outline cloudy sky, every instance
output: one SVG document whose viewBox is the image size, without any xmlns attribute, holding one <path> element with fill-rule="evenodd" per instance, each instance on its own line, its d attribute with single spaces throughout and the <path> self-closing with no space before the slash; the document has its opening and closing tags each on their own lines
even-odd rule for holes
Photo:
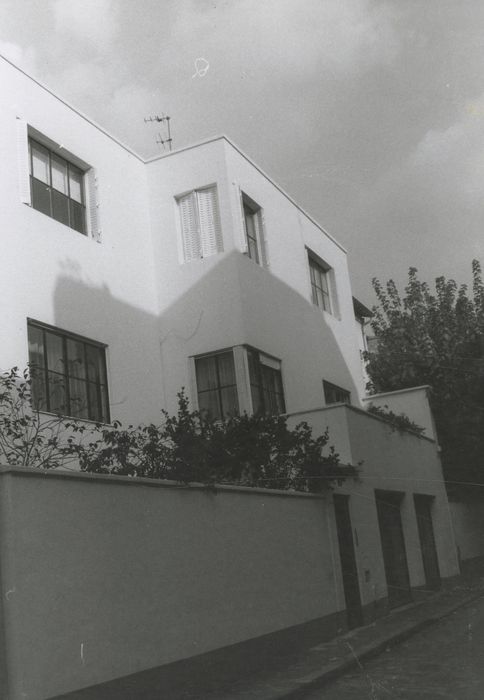
<svg viewBox="0 0 484 700">
<path fill-rule="evenodd" d="M 155 114 L 170 114 L 175 149 L 224 132 L 230 137 L 348 249 L 354 292 L 367 303 L 374 303 L 370 281 L 373 276 L 404 283 L 408 266 L 416 266 L 428 281 L 441 274 L 468 282 L 472 257 L 484 258 L 484 1 L 473 0 L 0 0 L 0 52 L 18 64 L 145 157 L 161 151 L 156 142 L 157 126 L 144 124 L 144 117 Z"/>
</svg>

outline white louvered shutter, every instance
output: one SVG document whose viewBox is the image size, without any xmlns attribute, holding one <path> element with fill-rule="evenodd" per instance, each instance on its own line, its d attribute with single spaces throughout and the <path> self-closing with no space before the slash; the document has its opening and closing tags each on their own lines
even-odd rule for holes
<svg viewBox="0 0 484 700">
<path fill-rule="evenodd" d="M 255 217 L 256 224 L 257 230 L 257 237 L 259 244 L 259 248 L 261 263 L 262 267 L 268 267 L 269 264 L 267 254 L 267 249 L 265 229 L 265 224 L 263 211 L 264 210 L 260 209 Z"/>
<path fill-rule="evenodd" d="M 100 216 L 100 212 L 98 182 L 97 174 L 94 168 L 90 168 L 86 173 L 87 185 L 87 212 L 89 223 L 89 229 L 91 237 L 98 242 L 101 242 L 102 234 Z"/>
<path fill-rule="evenodd" d="M 217 192 L 216 187 L 211 187 L 196 192 L 200 226 L 200 233 L 202 253 L 202 257 L 207 257 L 223 250 L 223 244 L 218 205 Z"/>
<path fill-rule="evenodd" d="M 198 218 L 196 208 L 196 202 L 194 193 L 190 193 L 178 199 L 182 236 L 184 260 L 189 261 L 201 257 Z"/>
<path fill-rule="evenodd" d="M 18 177 L 18 182 L 20 201 L 31 206 L 30 174 L 29 159 L 28 132 L 27 123 L 22 119 L 17 117 L 16 122 L 17 159 Z"/>
</svg>

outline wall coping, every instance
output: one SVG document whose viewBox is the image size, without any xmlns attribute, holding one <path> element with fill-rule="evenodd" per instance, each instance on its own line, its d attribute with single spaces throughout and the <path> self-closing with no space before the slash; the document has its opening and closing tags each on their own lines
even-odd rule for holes
<svg viewBox="0 0 484 700">
<path fill-rule="evenodd" d="M 390 391 L 386 392 L 382 392 L 364 397 L 362 397 L 362 401 L 366 402 L 370 401 L 375 398 L 379 398 L 398 394 L 414 392 L 421 390 L 426 390 L 426 391 L 431 389 L 431 385 L 419 385 L 419 386 L 403 388 L 404 389 Z"/>
<path fill-rule="evenodd" d="M 345 403 L 336 403 L 329 406 L 326 406 L 284 414 L 288 417 L 294 417 L 300 415 L 305 415 L 315 413 L 319 413 L 344 408 L 342 409 L 362 415 L 363 415 L 369 419 L 378 421 L 387 426 L 394 426 L 390 421 L 369 412 L 366 409 Z M 436 444 L 436 440 L 424 435 L 420 435 L 408 429 L 395 427 L 395 431 L 415 438 L 420 440 L 424 440 Z"/>
<path fill-rule="evenodd" d="M 193 483 L 186 485 L 170 480 L 154 479 L 143 477 L 133 477 L 111 474 L 98 474 L 72 470 L 52 469 L 45 469 L 16 466 L 0 463 L 0 477 L 10 474 L 14 476 L 32 478 L 67 479 L 80 480 L 92 483 L 107 483 L 119 486 L 147 487 L 171 489 L 183 491 L 202 491 L 214 495 L 219 492 L 238 493 L 249 495 L 261 495 L 269 497 L 282 497 L 326 500 L 331 490 L 326 493 L 318 494 L 265 488 L 249 487 L 225 484 L 215 484 L 215 491 L 201 483 Z"/>
</svg>

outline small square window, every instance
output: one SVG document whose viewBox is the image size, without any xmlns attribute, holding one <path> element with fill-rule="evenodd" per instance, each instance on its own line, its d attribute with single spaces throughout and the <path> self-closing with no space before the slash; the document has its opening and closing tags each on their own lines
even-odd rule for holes
<svg viewBox="0 0 484 700">
<path fill-rule="evenodd" d="M 75 165 L 35 140 L 29 136 L 30 186 L 32 207 L 58 221 L 83 234 L 87 234 L 85 197 L 84 186 L 84 173 Z"/>
<path fill-rule="evenodd" d="M 94 342 L 36 322 L 28 321 L 29 362 L 31 367 L 33 404 L 37 410 L 50 412 L 72 417 L 91 420 L 105 423 L 109 423 L 109 411 L 107 377 L 105 357 L 105 346 Z"/>
</svg>

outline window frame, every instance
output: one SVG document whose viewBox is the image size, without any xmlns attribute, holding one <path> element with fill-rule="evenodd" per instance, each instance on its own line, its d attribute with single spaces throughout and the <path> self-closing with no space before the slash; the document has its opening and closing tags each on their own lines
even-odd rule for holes
<svg viewBox="0 0 484 700">
<path fill-rule="evenodd" d="M 323 389 L 325 401 L 326 405 L 331 405 L 340 403 L 345 404 L 351 405 L 351 392 L 333 383 L 323 379 Z M 334 392 L 335 396 L 340 394 L 341 397 L 335 398 L 328 398 L 331 396 L 330 392 Z"/>
<path fill-rule="evenodd" d="M 244 233 L 245 255 L 261 267 L 267 267 L 265 244 L 263 213 L 262 208 L 244 192 L 240 192 L 241 205 Z M 248 231 L 251 227 L 253 232 Z M 251 223 L 249 227 L 249 220 Z"/>
<path fill-rule="evenodd" d="M 200 394 L 215 394 L 217 398 L 218 412 L 221 415 L 210 416 L 216 420 L 224 420 L 229 417 L 234 415 L 238 416 L 241 412 L 240 401 L 240 395 L 237 377 L 236 364 L 233 348 L 228 348 L 196 356 L 193 358 L 194 364 L 194 375 L 198 409 L 202 411 L 209 409 L 200 408 Z M 199 389 L 197 362 L 208 359 L 215 359 L 215 370 L 217 381 L 217 386 L 213 388 Z M 230 384 L 221 384 L 221 375 L 219 363 L 217 358 L 231 354 L 234 382 Z M 226 411 L 224 406 L 223 389 L 235 388 L 237 403 L 237 411 L 231 414 Z"/>
<path fill-rule="evenodd" d="M 252 406 L 252 413 L 262 415 L 282 415 L 286 413 L 286 404 L 282 368 L 282 364 L 280 360 L 250 346 L 245 346 L 247 356 L 248 370 L 249 389 Z M 257 389 L 261 408 L 256 411 L 255 408 L 254 393 L 253 389 Z M 250 354 L 254 359 L 254 369 L 257 382 L 254 382 L 251 373 L 251 367 Z M 274 390 L 273 386 L 270 386 L 274 377 L 279 385 L 279 390 Z M 275 405 L 276 410 L 272 410 Z M 278 364 L 277 368 L 273 366 Z"/>
<path fill-rule="evenodd" d="M 200 260 L 222 252 L 224 250 L 222 229 L 220 211 L 220 205 L 218 189 L 218 184 L 216 182 L 189 190 L 175 196 L 175 201 L 177 210 L 180 247 L 179 249 L 181 262 L 186 263 L 195 260 Z M 215 250 L 210 251 L 204 250 L 204 237 L 201 224 L 201 217 L 198 194 L 212 190 L 214 193 L 215 206 L 212 215 L 214 222 L 214 228 Z M 192 205 L 194 213 L 195 231 L 190 231 L 188 239 L 184 228 L 182 209 L 182 201 L 190 196 L 193 201 Z M 189 251 L 188 240 L 191 236 L 196 236 L 197 242 L 198 254 L 194 254 Z"/>
<path fill-rule="evenodd" d="M 59 148 L 52 145 L 48 140 L 33 134 L 28 130 L 28 150 L 30 198 L 32 208 L 40 212 L 84 236 L 88 236 L 86 185 L 86 169 L 67 154 L 59 154 Z M 34 175 L 34 157 L 33 153 L 36 148 L 38 152 L 46 151 L 48 159 L 48 182 L 45 182 Z M 53 160 L 61 163 L 65 168 L 66 174 L 67 194 L 56 188 L 53 183 L 52 172 L 52 164 Z M 35 204 L 36 197 L 35 186 L 48 190 L 48 211 Z M 67 221 L 55 215 L 55 193 L 66 200 Z M 80 192 L 80 201 L 71 195 L 72 179 L 71 173 L 79 176 Z M 81 225 L 76 225 L 74 211 L 79 208 Z"/>
<path fill-rule="evenodd" d="M 107 345 L 66 330 L 28 318 L 27 323 L 27 335 L 30 371 L 32 379 L 32 403 L 36 410 L 43 413 L 51 413 L 79 420 L 110 424 L 110 412 L 109 389 L 106 355 Z M 42 332 L 42 343 L 43 365 L 39 370 L 43 387 L 43 399 L 46 408 L 35 405 L 41 397 L 35 397 L 35 365 L 31 360 L 31 341 L 30 328 Z M 53 410 L 51 406 L 50 390 L 52 387 L 50 381 L 50 374 L 55 374 L 61 377 L 64 385 L 66 408 L 66 413 Z M 48 365 L 48 345 L 46 341 L 46 333 L 60 338 L 62 349 L 62 361 L 64 368 L 63 372 L 50 369 Z M 82 344 L 84 377 L 75 376 L 70 369 L 68 347 L 69 341 Z M 71 380 L 84 384 L 87 406 L 87 416 L 78 415 L 79 411 L 73 410 L 73 404 L 74 400 L 71 395 Z M 94 349 L 99 353 L 96 359 L 102 377 L 94 380 L 89 379 L 89 362 L 87 356 L 88 348 Z M 94 417 L 94 406 L 95 402 L 99 417 Z M 90 393 L 95 390 L 95 400 Z"/>
<path fill-rule="evenodd" d="M 311 297 L 313 305 L 330 314 L 334 315 L 334 302 L 333 298 L 331 274 L 332 268 L 319 257 L 307 248 L 308 263 L 311 292 Z"/>
</svg>

